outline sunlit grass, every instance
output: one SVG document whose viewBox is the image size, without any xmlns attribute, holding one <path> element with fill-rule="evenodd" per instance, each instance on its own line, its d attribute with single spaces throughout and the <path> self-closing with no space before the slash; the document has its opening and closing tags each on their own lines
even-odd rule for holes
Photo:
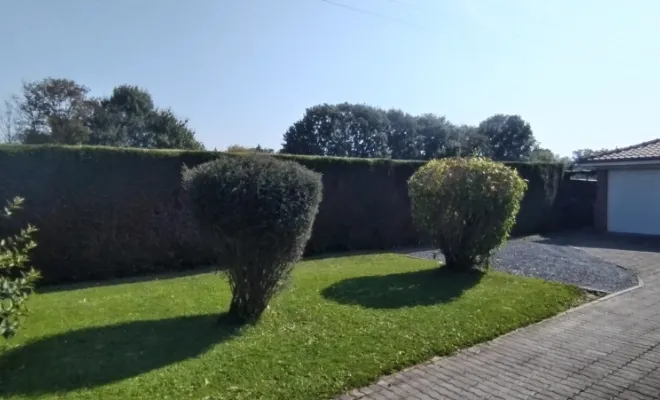
<svg viewBox="0 0 660 400">
<path fill-rule="evenodd" d="M 285 292 L 274 301 L 259 325 L 239 328 L 227 325 L 218 318 L 228 307 L 230 291 L 222 275 L 210 274 L 39 294 L 29 301 L 31 313 L 21 333 L 9 343 L 12 348 L 0 357 L 0 398 L 20 399 L 326 399 L 345 390 L 372 382 L 377 376 L 489 339 L 563 311 L 580 300 L 581 292 L 573 287 L 495 272 L 452 274 L 437 268 L 436 263 L 392 254 L 329 258 L 303 262 L 296 267 L 293 280 Z"/>
</svg>

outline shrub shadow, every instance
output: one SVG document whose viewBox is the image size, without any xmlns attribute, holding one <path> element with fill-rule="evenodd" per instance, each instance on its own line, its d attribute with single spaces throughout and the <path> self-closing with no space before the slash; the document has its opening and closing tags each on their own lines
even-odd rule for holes
<svg viewBox="0 0 660 400">
<path fill-rule="evenodd" d="M 240 332 L 240 326 L 229 321 L 225 313 L 219 318 L 217 314 L 131 322 L 114 325 L 82 329 L 40 339 L 25 344 L 0 355 L 0 397 L 15 395 L 35 395 L 68 392 L 76 389 L 96 387 L 134 377 L 165 366 L 201 355 L 213 345 L 228 340 Z"/>
<path fill-rule="evenodd" d="M 485 273 L 479 270 L 461 271 L 453 271 L 444 267 L 440 268 L 379 276 L 369 276 L 347 279 L 329 286 L 322 291 L 322 295 L 326 298 L 342 304 L 357 305 L 374 309 L 392 309 L 419 306 L 426 306 L 450 302 L 461 296 L 463 292 L 478 284 Z"/>
</svg>

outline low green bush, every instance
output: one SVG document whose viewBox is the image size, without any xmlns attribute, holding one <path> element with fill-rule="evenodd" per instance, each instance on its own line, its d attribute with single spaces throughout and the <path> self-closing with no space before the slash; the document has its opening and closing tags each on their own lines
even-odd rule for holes
<svg viewBox="0 0 660 400">
<path fill-rule="evenodd" d="M 39 278 L 38 272 L 28 266 L 29 258 L 28 252 L 37 246 L 32 237 L 36 229 L 33 225 L 29 225 L 17 234 L 0 239 L 0 335 L 6 339 L 14 335 L 20 326 L 21 319 L 26 313 L 25 303 L 28 296 L 32 293 L 35 281 Z M 0 213 L 1 219 L 9 219 L 13 213 L 19 210 L 23 203 L 23 199 L 18 197 L 9 202 Z"/>
<path fill-rule="evenodd" d="M 232 293 L 229 315 L 237 320 L 250 322 L 257 320 L 266 308 L 269 301 L 288 279 L 293 264 L 300 259 L 307 243 L 322 195 L 321 176 L 294 162 L 277 160 L 268 156 L 253 155 L 242 157 L 223 157 L 190 169 L 183 169 L 183 185 L 189 194 L 193 213 L 197 218 L 204 235 L 208 236 L 215 250 L 216 264 L 227 273 Z"/>
<path fill-rule="evenodd" d="M 487 266 L 492 252 L 505 241 L 513 226 L 527 185 L 520 177 L 516 171 L 502 164 L 483 159 L 468 159 L 457 158 L 431 161 L 419 169 L 409 180 L 409 193 L 411 198 L 413 219 L 418 227 L 442 252 L 448 267 L 460 269 Z"/>
</svg>

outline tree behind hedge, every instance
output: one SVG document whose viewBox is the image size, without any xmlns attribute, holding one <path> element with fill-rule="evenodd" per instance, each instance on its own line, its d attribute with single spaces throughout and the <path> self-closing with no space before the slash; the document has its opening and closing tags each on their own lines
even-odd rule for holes
<svg viewBox="0 0 660 400">
<path fill-rule="evenodd" d="M 517 115 L 494 115 L 481 122 L 478 127 L 466 125 L 458 126 L 453 124 L 444 117 L 430 113 L 414 116 L 397 109 L 386 110 L 362 104 L 341 103 L 336 105 L 324 104 L 308 108 L 302 119 L 294 123 L 284 134 L 282 153 L 293 154 L 372 158 L 417 159 L 425 160 L 445 157 L 462 156 L 485 157 L 500 161 L 520 161 L 529 160 L 536 143 L 530 124 Z"/>
<path fill-rule="evenodd" d="M 204 146 L 194 138 L 195 133 L 188 125 L 188 121 L 177 117 L 171 110 L 156 108 L 149 92 L 136 86 L 122 85 L 115 88 L 109 97 L 97 99 L 89 97 L 89 88 L 68 79 L 47 78 L 37 81 L 24 83 L 20 95 L 13 96 L 4 105 L 4 110 L 0 115 L 0 140 L 30 144 L 60 144 L 77 145 L 84 144 L 120 147 L 162 148 L 202 150 Z"/>
<path fill-rule="evenodd" d="M 412 204 L 412 213 L 415 224 L 443 253 L 447 267 L 461 269 L 487 266 L 492 252 L 505 241 L 513 226 L 527 185 L 515 170 L 502 164 L 483 159 L 454 158 L 454 159 L 433 160 L 420 168 L 409 180 L 409 193 Z"/>
<path fill-rule="evenodd" d="M 178 118 L 170 109 L 160 109 L 155 107 L 151 94 L 146 90 L 136 86 L 122 85 L 114 88 L 111 97 L 95 100 L 95 110 L 90 122 L 92 133 L 89 140 L 89 144 L 122 147 L 153 148 L 164 149 L 183 149 L 200 150 L 204 148 L 202 144 L 196 140 L 194 131 L 188 126 L 188 120 Z"/>
<path fill-rule="evenodd" d="M 257 321 L 266 308 L 269 301 L 288 279 L 293 264 L 300 259 L 309 237 L 322 195 L 321 176 L 294 162 L 277 160 L 267 155 L 250 155 L 246 156 L 223 157 L 190 169 L 184 169 L 183 182 L 190 196 L 192 208 L 203 230 L 215 244 L 217 263 L 228 275 L 232 296 L 229 315 L 237 320 L 247 322 Z"/>
<path fill-rule="evenodd" d="M 515 161 L 528 160 L 536 143 L 530 124 L 517 115 L 511 115 L 497 114 L 488 118 L 480 123 L 478 129 L 479 134 L 488 139 L 490 149 L 489 154 L 484 154 L 494 160 L 503 161 Z"/>
<path fill-rule="evenodd" d="M 331 156 L 372 158 L 386 157 L 390 155 L 387 143 L 387 133 L 389 129 L 389 124 L 384 111 L 367 105 L 343 103 L 338 105 L 323 104 L 308 108 L 302 119 L 294 123 L 285 133 L 282 152 L 290 154 L 320 155 Z"/>
</svg>

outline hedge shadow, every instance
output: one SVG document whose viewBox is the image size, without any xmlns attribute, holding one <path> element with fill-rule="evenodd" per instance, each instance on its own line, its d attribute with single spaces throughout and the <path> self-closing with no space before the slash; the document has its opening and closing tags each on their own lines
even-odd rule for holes
<svg viewBox="0 0 660 400">
<path fill-rule="evenodd" d="M 218 315 L 202 315 L 198 316 L 128 322 L 115 325 L 87 328 L 64 333 L 27 343 L 0 356 L 0 371 L 9 371 L 0 375 L 0 397 L 15 395 L 38 395 L 50 393 L 65 393 L 76 389 L 95 387 L 138 376 L 147 372 L 201 355 L 215 344 L 229 340 L 240 332 L 240 326 L 229 322 L 224 314 L 218 322 Z"/>
</svg>

